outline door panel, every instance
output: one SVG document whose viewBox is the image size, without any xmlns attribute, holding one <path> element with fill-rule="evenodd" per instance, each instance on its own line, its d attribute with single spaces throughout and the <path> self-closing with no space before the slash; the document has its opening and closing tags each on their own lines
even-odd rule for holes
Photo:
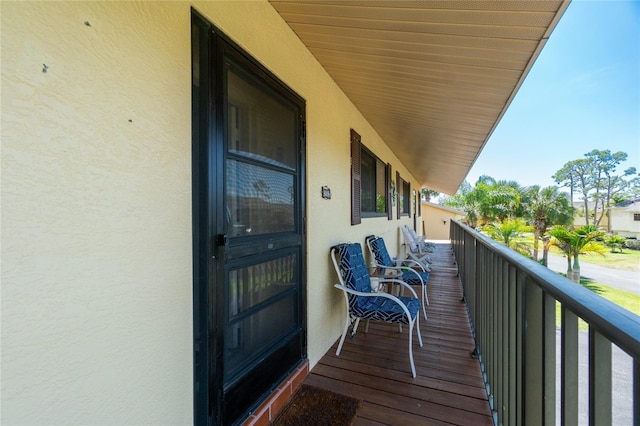
<svg viewBox="0 0 640 426">
<path fill-rule="evenodd" d="M 194 157 L 205 155 L 206 160 L 194 158 L 194 312 L 196 424 L 235 424 L 306 357 L 304 313 L 304 138 L 304 101 L 249 57 L 208 23 L 194 13 L 193 66 L 194 94 Z"/>
<path fill-rule="evenodd" d="M 298 121 L 298 113 L 296 105 L 292 104 L 278 92 L 267 86 L 256 76 L 243 69 L 242 65 L 227 56 L 226 65 L 229 139 L 228 148 L 231 153 L 238 153 L 251 154 L 257 158 L 294 171 L 298 165 L 296 128 Z"/>
<path fill-rule="evenodd" d="M 297 332 L 296 294 L 298 277 L 296 271 L 300 256 L 289 253 L 261 263 L 252 263 L 246 266 L 229 271 L 228 321 L 225 339 L 225 382 L 230 383 L 268 351 L 274 342 L 285 339 Z"/>
<path fill-rule="evenodd" d="M 295 176 L 290 172 L 284 172 L 260 165 L 252 164 L 241 160 L 227 159 L 227 183 L 226 200 L 228 220 L 228 237 L 236 237 L 283 232 L 295 232 L 294 196 L 293 192 Z"/>
</svg>

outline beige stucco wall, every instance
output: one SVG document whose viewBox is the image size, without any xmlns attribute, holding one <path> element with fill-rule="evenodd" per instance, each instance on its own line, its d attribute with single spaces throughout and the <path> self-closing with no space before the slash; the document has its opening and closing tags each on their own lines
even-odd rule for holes
<svg viewBox="0 0 640 426">
<path fill-rule="evenodd" d="M 584 212 L 584 206 L 582 202 L 578 202 L 573 204 L 576 209 L 574 216 L 573 226 L 577 227 L 586 225 L 586 222 Z M 607 231 L 608 227 L 609 218 L 606 213 L 602 217 L 600 222 L 599 229 Z M 589 209 L 590 213 L 589 222 L 590 226 L 594 224 L 593 209 L 591 202 Z M 600 207 L 596 217 L 600 218 L 602 211 Z"/>
<path fill-rule="evenodd" d="M 633 221 L 634 213 L 638 213 L 637 206 L 631 206 L 630 208 L 622 209 L 613 209 L 609 210 L 611 217 L 611 229 L 613 233 L 626 237 L 631 237 L 636 238 L 640 237 L 640 221 Z"/>
<path fill-rule="evenodd" d="M 449 234 L 451 219 L 461 219 L 464 215 L 433 203 L 423 202 L 422 205 L 422 218 L 424 225 L 425 234 L 428 239 L 439 240 L 447 240 L 450 238 Z M 418 233 L 422 234 L 421 229 Z"/>
<path fill-rule="evenodd" d="M 190 2 L 1 2 L 1 172 L 1 280 L 1 424 L 189 424 L 193 421 L 192 312 Z M 312 367 L 338 337 L 343 323 L 343 298 L 332 286 L 335 280 L 328 254 L 329 246 L 342 241 L 363 242 L 366 234 L 384 235 L 391 252 L 400 250 L 399 224 L 412 224 L 412 220 L 363 219 L 362 225 L 350 226 L 350 127 L 361 133 L 363 143 L 418 190 L 416 182 L 267 2 L 194 2 L 195 7 L 307 101 L 308 331 L 309 357 Z M 332 189 L 332 200 L 321 199 L 320 190 L 325 184 Z"/>
</svg>

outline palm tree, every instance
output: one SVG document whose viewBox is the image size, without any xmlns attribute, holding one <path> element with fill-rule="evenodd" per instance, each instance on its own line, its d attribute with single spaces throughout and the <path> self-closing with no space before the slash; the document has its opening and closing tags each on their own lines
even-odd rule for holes
<svg viewBox="0 0 640 426">
<path fill-rule="evenodd" d="M 505 244 L 506 246 L 527 256 L 530 256 L 528 245 L 523 240 L 524 234 L 532 231 L 533 227 L 526 225 L 526 223 L 520 219 L 504 219 L 501 223 L 488 225 L 485 229 L 489 236 L 495 240 Z"/>
<path fill-rule="evenodd" d="M 567 256 L 568 262 L 567 277 L 578 283 L 580 280 L 580 272 L 579 255 L 584 254 L 596 253 L 603 255 L 607 252 L 603 245 L 595 240 L 605 235 L 605 233 L 598 230 L 598 228 L 592 225 L 586 225 L 573 230 L 569 230 L 562 226 L 556 226 L 549 231 L 551 237 L 551 244 L 560 248 Z M 573 258 L 573 265 L 571 265 L 571 258 Z"/>
<path fill-rule="evenodd" d="M 501 222 L 507 218 L 520 217 L 522 213 L 522 208 L 521 201 L 523 194 L 522 189 L 518 183 L 514 181 L 496 181 L 494 178 L 484 175 L 479 178 L 474 187 L 473 187 L 465 181 L 461 186 L 455 196 L 447 200 L 444 204 L 449 206 L 463 209 L 467 215 L 465 220 L 472 227 L 495 221 Z"/>
<path fill-rule="evenodd" d="M 521 187 L 516 181 L 496 180 L 487 176 L 481 176 L 476 186 L 476 190 L 482 193 L 482 197 L 478 197 L 480 215 L 487 221 L 498 221 L 502 222 L 507 218 L 522 217 L 521 204 L 521 200 L 523 195 L 523 191 Z"/>
<path fill-rule="evenodd" d="M 550 229 L 547 233 L 550 238 L 546 244 L 545 242 L 545 250 L 548 250 L 548 246 L 556 246 L 564 253 L 567 259 L 567 278 L 574 280 L 572 264 L 572 256 L 571 237 L 569 229 L 563 226 L 558 225 Z"/>
<path fill-rule="evenodd" d="M 570 204 L 566 193 L 560 192 L 557 186 L 549 186 L 541 189 L 539 186 L 535 185 L 525 189 L 524 208 L 534 228 L 534 239 L 533 256 L 534 260 L 538 260 L 538 254 L 539 240 L 543 237 L 549 226 L 556 225 L 568 225 L 572 222 L 574 209 Z M 547 261 L 548 245 L 543 245 L 543 265 L 547 266 Z"/>
</svg>

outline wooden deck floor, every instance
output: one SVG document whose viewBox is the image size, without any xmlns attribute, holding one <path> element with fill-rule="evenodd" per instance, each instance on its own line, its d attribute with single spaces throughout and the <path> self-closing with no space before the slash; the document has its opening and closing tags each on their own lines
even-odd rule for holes
<svg viewBox="0 0 640 426">
<path fill-rule="evenodd" d="M 417 378 L 412 379 L 408 356 L 408 334 L 406 329 L 399 335 L 397 325 L 371 323 L 367 334 L 362 323 L 356 336 L 345 341 L 340 357 L 335 356 L 337 341 L 311 371 L 305 383 L 361 399 L 355 425 L 433 425 L 448 424 L 471 425 L 492 425 L 492 419 L 478 361 L 469 357 L 474 345 L 464 306 L 461 302 L 462 291 L 458 280 L 449 242 L 439 241 L 434 257 L 435 261 L 428 288 L 430 304 L 427 308 L 428 320 L 421 319 L 421 329 L 424 345 L 421 349 L 414 334 L 414 355 L 417 373 Z"/>
</svg>

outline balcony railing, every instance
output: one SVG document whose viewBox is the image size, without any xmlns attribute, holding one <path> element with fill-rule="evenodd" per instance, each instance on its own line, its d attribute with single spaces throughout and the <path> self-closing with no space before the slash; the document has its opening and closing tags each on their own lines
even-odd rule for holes
<svg viewBox="0 0 640 426">
<path fill-rule="evenodd" d="M 496 424 L 556 425 L 556 406 L 560 403 L 560 423 L 564 425 L 579 425 L 579 344 L 579 318 L 588 324 L 588 417 L 590 425 L 612 425 L 612 345 L 616 345 L 632 358 L 632 425 L 640 425 L 640 317 L 601 297 L 587 289 L 534 262 L 458 222 L 451 222 L 451 238 L 476 343 L 476 354 L 480 359 L 486 385 Z M 559 354 L 556 348 L 556 333 L 559 326 L 560 330 Z M 556 303 L 561 305 L 560 322 L 556 317 Z M 561 377 L 556 381 L 556 366 L 559 361 Z"/>
</svg>

